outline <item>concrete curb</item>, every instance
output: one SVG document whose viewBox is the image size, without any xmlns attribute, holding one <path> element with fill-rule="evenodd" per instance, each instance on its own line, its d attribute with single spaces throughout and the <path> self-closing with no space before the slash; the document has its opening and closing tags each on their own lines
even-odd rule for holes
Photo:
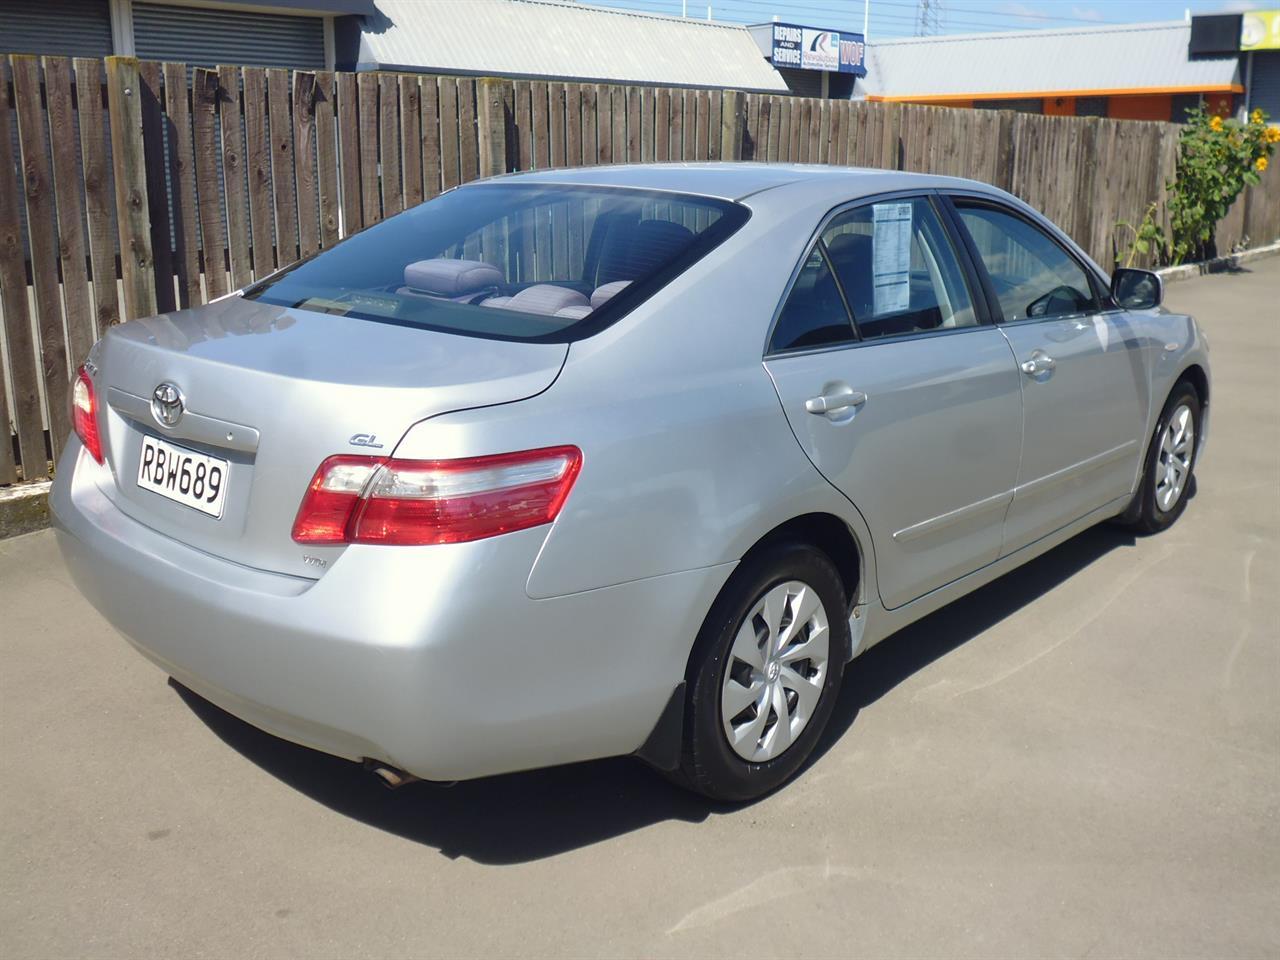
<svg viewBox="0 0 1280 960">
<path fill-rule="evenodd" d="M 1236 254 L 1196 263 L 1164 268 L 1157 271 L 1166 283 L 1205 275 L 1232 271 L 1238 269 L 1240 264 L 1253 260 L 1271 256 L 1280 255 L 1280 240 L 1267 245 L 1242 251 Z"/>
<path fill-rule="evenodd" d="M 0 488 L 0 539 L 16 536 L 45 528 L 49 525 L 48 495 L 51 484 L 47 481 L 39 481 Z"/>
</svg>

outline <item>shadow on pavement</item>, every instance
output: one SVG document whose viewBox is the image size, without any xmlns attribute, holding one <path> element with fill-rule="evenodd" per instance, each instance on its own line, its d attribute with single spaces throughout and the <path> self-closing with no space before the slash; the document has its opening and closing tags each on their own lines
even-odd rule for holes
<svg viewBox="0 0 1280 960">
<path fill-rule="evenodd" d="M 280 740 L 243 722 L 171 680 L 184 702 L 218 737 L 262 769 L 331 809 L 377 828 L 435 848 L 448 857 L 467 857 L 481 863 L 512 864 L 555 855 L 667 820 L 695 822 L 737 807 L 712 803 L 677 788 L 637 761 L 618 758 L 461 783 L 451 788 L 417 782 L 392 792 L 355 764 Z M 1135 542 L 1131 534 L 1109 525 L 1092 528 L 1026 565 L 916 623 L 860 657 L 849 669 L 829 728 L 810 762 L 816 761 L 847 732 L 861 709 L 875 702 L 907 678 L 1036 599 L 1109 551 Z"/>
</svg>

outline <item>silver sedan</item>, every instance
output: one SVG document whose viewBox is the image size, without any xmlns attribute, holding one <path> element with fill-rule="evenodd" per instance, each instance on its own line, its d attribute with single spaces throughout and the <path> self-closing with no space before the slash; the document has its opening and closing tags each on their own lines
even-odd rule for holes
<svg viewBox="0 0 1280 960">
<path fill-rule="evenodd" d="M 365 764 L 393 785 L 417 778 L 446 781 L 631 753 L 709 797 L 745 801 L 779 786 L 800 768 L 824 732 L 845 670 L 873 643 L 1103 520 L 1158 532 L 1184 510 L 1207 431 L 1210 386 L 1206 344 L 1193 319 L 1161 310 L 1160 278 L 1141 270 L 1106 274 L 1054 225 L 1012 196 L 976 182 L 902 173 L 793 165 L 622 165 L 503 177 L 458 188 L 215 303 L 114 327 L 95 347 L 73 384 L 75 432 L 60 459 L 51 501 L 60 545 L 79 588 L 140 652 L 195 692 L 272 734 Z"/>
</svg>

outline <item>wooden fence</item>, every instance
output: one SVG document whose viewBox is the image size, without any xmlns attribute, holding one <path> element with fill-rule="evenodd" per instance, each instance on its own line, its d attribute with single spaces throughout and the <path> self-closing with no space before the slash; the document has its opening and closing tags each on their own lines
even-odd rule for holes
<svg viewBox="0 0 1280 960">
<path fill-rule="evenodd" d="M 1103 265 L 1113 262 L 1115 223 L 1139 221 L 1173 173 L 1176 125 L 799 98 L 732 91 L 373 73 L 307 72 L 232 66 L 207 69 L 124 58 L 75 59 L 14 56 L 0 59 L 0 344 L 5 374 L 0 392 L 0 424 L 12 425 L 11 437 L 0 433 L 0 484 L 48 476 L 50 458 L 68 435 L 67 391 L 70 374 L 105 327 L 119 321 L 206 302 L 465 181 L 508 171 L 608 163 L 731 159 L 867 166 L 966 176 L 1004 187 L 1040 209 L 1075 237 Z M 1258 243 L 1280 236 L 1280 164 L 1274 166 L 1267 199 L 1243 198 L 1230 228 Z"/>
</svg>

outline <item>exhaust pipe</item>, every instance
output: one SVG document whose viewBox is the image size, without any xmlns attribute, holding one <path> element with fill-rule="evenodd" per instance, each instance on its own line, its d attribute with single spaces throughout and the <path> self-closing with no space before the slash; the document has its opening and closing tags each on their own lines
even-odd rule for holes
<svg viewBox="0 0 1280 960">
<path fill-rule="evenodd" d="M 386 788 L 393 790 L 410 783 L 419 782 L 422 779 L 381 761 L 365 758 L 363 762 L 363 767 L 377 776 Z"/>
</svg>

